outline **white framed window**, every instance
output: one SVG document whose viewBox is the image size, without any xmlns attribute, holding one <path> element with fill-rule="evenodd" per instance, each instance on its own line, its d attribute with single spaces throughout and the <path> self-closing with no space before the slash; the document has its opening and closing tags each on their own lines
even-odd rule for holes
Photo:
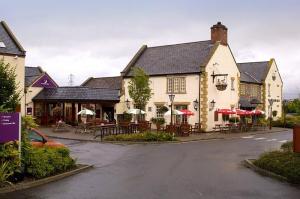
<svg viewBox="0 0 300 199">
<path fill-rule="evenodd" d="M 268 84 L 268 94 L 269 98 L 271 95 L 270 90 L 271 84 Z"/>
<path fill-rule="evenodd" d="M 167 78 L 167 91 L 168 93 L 172 93 L 173 91 L 173 78 Z"/>
<path fill-rule="evenodd" d="M 156 105 L 156 117 L 159 118 L 163 118 L 164 117 L 163 113 L 160 112 L 160 110 L 162 107 L 162 105 Z"/>
<path fill-rule="evenodd" d="M 186 81 L 185 77 L 169 77 L 171 78 L 167 78 L 167 93 L 175 93 L 179 94 L 182 93 L 186 93 Z"/>
</svg>

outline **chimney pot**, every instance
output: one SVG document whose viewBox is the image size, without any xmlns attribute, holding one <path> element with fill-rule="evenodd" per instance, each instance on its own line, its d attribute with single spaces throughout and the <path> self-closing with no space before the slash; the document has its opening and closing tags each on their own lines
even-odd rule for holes
<svg viewBox="0 0 300 199">
<path fill-rule="evenodd" d="M 211 40 L 212 44 L 216 44 L 214 43 L 219 42 L 223 45 L 228 45 L 227 40 L 227 34 L 228 30 L 227 27 L 220 22 L 216 22 L 218 23 L 214 25 L 211 28 Z"/>
</svg>

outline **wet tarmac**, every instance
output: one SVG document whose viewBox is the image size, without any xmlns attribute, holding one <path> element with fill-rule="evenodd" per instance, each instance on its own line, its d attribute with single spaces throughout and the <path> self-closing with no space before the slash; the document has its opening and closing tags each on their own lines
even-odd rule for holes
<svg viewBox="0 0 300 199">
<path fill-rule="evenodd" d="M 264 135 L 251 136 L 230 140 L 215 140 L 194 142 L 177 144 L 119 145 L 62 140 L 72 151 L 72 155 L 78 158 L 79 163 L 95 164 L 95 168 L 80 174 L 66 178 L 62 180 L 38 187 L 5 195 L 0 195 L 0 198 L 17 199 L 91 199 L 116 199 L 120 198 L 139 199 L 159 199 L 163 198 L 182 199 L 206 198 L 210 199 L 221 198 L 239 199 L 250 198 L 256 199 L 261 198 L 266 199 L 271 198 L 300 199 L 300 189 L 289 184 L 266 177 L 261 176 L 240 164 L 246 158 L 255 158 L 263 152 L 277 149 L 284 141 L 293 139 L 291 132 L 284 132 Z"/>
</svg>

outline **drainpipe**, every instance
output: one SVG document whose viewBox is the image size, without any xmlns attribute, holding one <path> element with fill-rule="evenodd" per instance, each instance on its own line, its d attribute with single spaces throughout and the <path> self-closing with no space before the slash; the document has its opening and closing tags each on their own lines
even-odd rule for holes
<svg viewBox="0 0 300 199">
<path fill-rule="evenodd" d="M 201 123 L 201 97 L 200 99 L 201 95 L 201 77 L 202 71 L 200 71 L 199 78 L 199 103 L 198 107 L 199 115 L 199 127 Z"/>
</svg>

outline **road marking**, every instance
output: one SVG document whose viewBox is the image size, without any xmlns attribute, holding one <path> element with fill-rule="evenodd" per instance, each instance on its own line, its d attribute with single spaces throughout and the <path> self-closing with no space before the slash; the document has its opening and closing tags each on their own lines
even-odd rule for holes
<svg viewBox="0 0 300 199">
<path fill-rule="evenodd" d="M 246 136 L 244 137 L 241 138 L 248 139 L 253 138 L 255 136 Z"/>
<path fill-rule="evenodd" d="M 289 140 L 282 140 L 278 142 L 283 143 L 284 143 L 288 141 Z"/>
<path fill-rule="evenodd" d="M 269 141 L 277 141 L 277 139 L 269 139 L 265 141 L 271 142 Z"/>
<path fill-rule="evenodd" d="M 253 140 L 263 140 L 267 138 L 262 137 L 258 137 L 260 138 L 256 138 Z"/>
</svg>

